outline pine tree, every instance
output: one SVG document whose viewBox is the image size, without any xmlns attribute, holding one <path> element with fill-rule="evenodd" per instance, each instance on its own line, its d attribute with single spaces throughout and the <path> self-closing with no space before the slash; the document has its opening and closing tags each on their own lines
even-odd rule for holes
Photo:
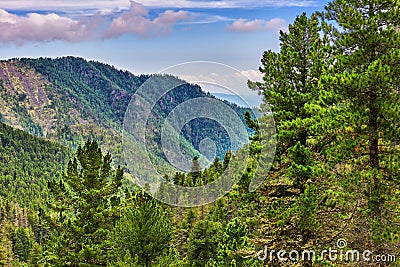
<svg viewBox="0 0 400 267">
<path fill-rule="evenodd" d="M 113 242 L 114 258 L 122 259 L 126 256 L 133 258 L 137 257 L 138 266 L 151 266 L 152 262 L 156 261 L 159 256 L 165 256 L 172 241 L 172 229 L 169 221 L 168 214 L 164 207 L 156 200 L 151 196 L 142 191 L 137 191 L 133 197 L 127 201 L 126 206 L 123 211 L 121 219 L 117 223 L 113 236 Z"/>
<path fill-rule="evenodd" d="M 189 174 L 190 179 L 191 177 L 191 184 L 189 185 L 195 186 L 199 185 L 200 182 L 201 184 L 201 173 L 202 175 L 199 159 L 197 156 L 193 158 L 191 168 Z"/>
<path fill-rule="evenodd" d="M 232 156 L 232 151 L 230 150 L 225 154 L 223 162 L 223 170 L 227 170 L 226 169 L 228 166 Z"/>
<path fill-rule="evenodd" d="M 359 204 L 357 208 L 363 211 L 357 218 L 356 232 L 350 232 L 356 246 L 367 248 L 364 244 L 373 244 L 373 250 L 389 252 L 392 247 L 389 243 L 399 238 L 400 212 L 399 178 L 400 160 L 399 144 L 400 128 L 400 100 L 399 81 L 400 67 L 399 61 L 400 55 L 400 16 L 399 12 L 400 2 L 391 0 L 335 0 L 328 4 L 322 16 L 325 20 L 334 22 L 330 29 L 335 51 L 335 63 L 323 78 L 322 85 L 336 93 L 340 112 L 331 119 L 340 121 L 340 125 L 336 125 L 337 141 L 334 149 L 335 157 L 331 158 L 332 162 L 338 166 L 337 171 L 344 184 L 348 184 L 348 190 L 352 191 Z"/>
<path fill-rule="evenodd" d="M 248 231 L 247 227 L 237 216 L 234 219 L 227 223 L 227 224 L 222 235 L 222 239 L 218 246 L 218 260 L 219 266 L 245 266 L 245 259 L 240 255 L 239 250 L 247 248 L 249 246 Z"/>
<path fill-rule="evenodd" d="M 34 267 L 41 267 L 45 266 L 44 264 L 44 260 L 42 248 L 39 244 L 35 242 L 32 246 L 32 251 L 31 249 L 30 254 L 28 262 L 29 266 Z"/>
<path fill-rule="evenodd" d="M 191 267 L 196 267 L 207 266 L 207 263 L 211 260 L 217 260 L 218 245 L 221 241 L 222 235 L 222 230 L 221 223 L 217 222 L 213 222 L 208 220 L 202 220 L 195 224 L 193 229 L 190 234 L 187 247 L 187 257 Z"/>
<path fill-rule="evenodd" d="M 173 178 L 173 183 L 176 185 L 184 186 L 185 182 L 185 178 L 186 178 L 184 173 L 178 172 L 176 172 Z"/>
<path fill-rule="evenodd" d="M 325 192 L 330 186 L 325 173 L 322 160 L 324 147 L 329 141 L 320 129 L 318 112 L 314 112 L 314 108 L 325 109 L 319 100 L 324 92 L 320 91 L 317 85 L 320 78 L 329 61 L 329 56 L 330 49 L 327 37 L 320 34 L 322 26 L 314 13 L 309 19 L 304 12 L 289 27 L 289 32 L 280 32 L 280 49 L 278 53 L 271 51 L 265 51 L 262 61 L 263 65 L 260 69 L 264 76 L 264 83 L 249 83 L 250 87 L 260 91 L 264 97 L 265 105 L 270 108 L 274 117 L 276 126 L 276 150 L 275 161 L 268 181 L 261 189 L 266 196 L 265 203 L 261 205 L 264 209 L 258 219 L 261 226 L 260 230 L 263 236 L 270 237 L 256 241 L 271 248 L 277 247 L 281 249 L 311 249 L 327 241 L 331 233 L 327 233 L 328 237 L 318 235 L 328 214 L 335 214 L 331 211 L 327 213 L 322 201 Z M 248 125 L 256 130 L 256 134 L 253 143 L 266 137 L 257 136 L 257 125 L 247 117 Z M 306 266 L 312 265 L 312 258 L 302 263 Z M 258 142 L 257 148 L 263 142 Z M 267 112 L 264 116 L 270 116 Z"/>
<path fill-rule="evenodd" d="M 57 216 L 50 215 L 45 218 L 47 222 L 52 229 L 51 240 L 47 246 L 48 258 L 52 266 L 64 266 L 68 264 L 72 266 L 105 266 L 108 252 L 107 241 L 110 232 L 119 216 L 119 191 L 122 185 L 123 171 L 119 166 L 114 172 L 111 167 L 111 154 L 103 155 L 101 150 L 96 141 L 87 141 L 83 147 L 79 146 L 77 150 L 76 157 L 69 162 L 66 172 L 59 181 L 53 180 L 48 185 L 54 199 L 49 206 Z"/>
<path fill-rule="evenodd" d="M 15 231 L 13 238 L 13 249 L 14 253 L 18 258 L 20 261 L 27 262 L 29 255 L 33 243 L 32 238 L 33 233 L 31 234 L 28 233 L 28 229 L 24 227 L 18 227 Z"/>
<path fill-rule="evenodd" d="M 12 244 L 10 239 L 9 232 L 4 222 L 0 222 L 0 266 L 10 266 L 12 257 Z"/>
</svg>

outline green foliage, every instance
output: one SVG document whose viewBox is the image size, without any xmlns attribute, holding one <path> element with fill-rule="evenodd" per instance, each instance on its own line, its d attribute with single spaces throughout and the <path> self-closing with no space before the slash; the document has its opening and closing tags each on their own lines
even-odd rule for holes
<svg viewBox="0 0 400 267">
<path fill-rule="evenodd" d="M 263 82 L 249 83 L 250 87 L 259 91 L 272 111 L 256 120 L 244 109 L 228 103 L 247 125 L 250 136 L 250 158 L 246 161 L 239 160 L 246 150 L 231 151 L 228 142 L 229 138 L 218 123 L 205 119 L 193 120 L 182 129 L 180 142 L 194 159 L 189 174 L 166 170 L 165 181 L 159 188 L 159 194 L 174 193 L 167 188 L 171 183 L 185 187 L 200 186 L 216 181 L 224 171 L 232 179 L 236 178 L 235 169 L 245 169 L 238 184 L 224 197 L 211 204 L 186 209 L 166 207 L 139 189 L 121 191 L 123 172 L 121 168 L 111 169 L 111 154 L 103 155 L 97 142 L 91 141 L 79 148 L 60 179 L 57 174 L 69 153 L 66 148 L 31 136 L 0 123 L 0 266 L 264 266 L 264 262 L 257 259 L 257 253 L 265 244 L 270 249 L 320 250 L 335 246 L 336 238 L 346 238 L 349 248 L 367 249 L 379 254 L 398 254 L 400 226 L 399 150 L 400 123 L 399 60 L 400 56 L 399 1 L 379 0 L 333 0 L 319 16 L 300 14 L 286 32 L 280 32 L 280 51 L 265 51 L 262 61 Z M 118 134 L 127 104 L 137 88 L 152 76 L 137 76 L 105 64 L 72 57 L 55 59 L 25 59 L 0 62 L 0 103 L 2 107 L 0 120 L 10 123 L 34 134 L 71 145 L 88 136 L 94 136 L 110 150 L 120 153 Z M 146 131 L 150 134 L 146 140 L 153 162 L 164 163 L 165 159 L 161 145 L 161 126 L 167 115 L 179 104 L 195 97 L 213 97 L 201 91 L 200 86 L 183 83 L 164 96 L 153 108 Z M 269 174 L 258 164 L 267 156 L 261 153 L 267 144 L 261 130 L 271 116 L 275 117 L 277 148 L 276 158 Z M 207 136 L 216 143 L 218 156 L 208 168 L 201 170 L 196 149 Z M 265 175 L 267 181 L 254 192 L 247 192 L 254 175 Z M 155 75 L 158 86 L 168 87 L 178 81 L 176 77 Z M 334 266 L 330 262 L 323 260 L 296 263 L 305 266 Z M 50 100 L 45 105 L 29 103 L 43 91 Z M 273 259 L 268 266 L 280 266 L 293 264 Z M 39 217 L 36 211 L 43 201 L 49 201 L 48 209 L 41 209 Z M 60 124 L 47 124 L 43 122 L 54 119 Z M 148 152 L 134 150 L 139 156 Z"/>
<path fill-rule="evenodd" d="M 194 227 L 189 236 L 187 248 L 188 252 L 187 259 L 188 257 L 189 266 L 197 267 L 198 266 L 206 266 L 207 262 L 213 259 L 217 261 L 218 245 L 221 241 L 222 235 L 222 230 L 221 223 L 217 222 L 213 222 L 208 220 L 202 220 L 195 224 Z"/>
<path fill-rule="evenodd" d="M 219 242 L 218 246 L 218 262 L 217 260 L 219 266 L 244 266 L 245 259 L 239 254 L 239 250 L 244 249 L 249 247 L 248 230 L 247 225 L 242 222 L 239 218 L 235 217 L 234 219 L 227 224 L 223 234 L 221 242 Z"/>
<path fill-rule="evenodd" d="M 325 133 L 321 132 L 320 114 L 311 110 L 310 106 L 319 107 L 319 111 L 327 108 L 326 104 L 319 101 L 324 92 L 318 88 L 318 82 L 324 70 L 329 65 L 330 52 L 329 42 L 326 36 L 321 35 L 322 26 L 314 13 L 310 18 L 304 12 L 289 27 L 289 31 L 280 33 L 280 52 L 265 51 L 262 61 L 263 65 L 260 69 L 264 75 L 264 83 L 248 83 L 252 88 L 260 91 L 264 96 L 265 103 L 270 105 L 275 120 L 277 131 L 277 142 L 275 160 L 268 184 L 263 185 L 262 191 L 265 195 L 263 212 L 258 215 L 258 222 L 261 226 L 261 231 L 268 239 L 261 238 L 261 242 L 271 248 L 277 247 L 281 249 L 309 249 L 311 245 L 315 248 L 331 238 L 332 231 L 320 236 L 316 233 L 324 232 L 322 222 L 327 221 L 334 211 L 327 212 L 326 208 L 320 202 L 324 189 L 332 185 L 327 181 L 323 166 L 324 148 L 327 142 Z M 248 119 L 249 126 L 256 129 L 257 124 Z M 252 142 L 258 144 L 256 137 Z"/>
<path fill-rule="evenodd" d="M 53 196 L 49 206 L 53 213 L 45 217 L 47 223 L 51 228 L 50 239 L 47 249 L 50 253 L 47 257 L 48 262 L 54 266 L 62 266 L 66 263 L 83 266 L 106 266 L 108 246 L 106 242 L 110 232 L 119 216 L 120 199 L 119 195 L 123 177 L 123 170 L 118 167 L 114 172 L 111 167 L 111 154 L 103 155 L 101 150 L 96 141 L 87 141 L 83 147 L 79 146 L 77 150 L 76 158 L 69 161 L 68 166 L 61 180 L 52 180 L 48 185 L 49 189 Z"/>
<path fill-rule="evenodd" d="M 48 198 L 47 184 L 47 180 L 55 178 L 65 162 L 69 154 L 69 150 L 61 145 L 38 138 L 32 136 L 20 130 L 14 129 L 0 122 L 0 196 L 6 199 L 20 204 L 21 206 L 36 209 L 42 205 L 44 199 Z"/>
<path fill-rule="evenodd" d="M 48 58 L 32 59 L 20 59 L 21 62 L 33 68 L 39 73 L 45 76 L 53 85 L 64 90 L 76 98 L 82 107 L 81 111 L 85 117 L 90 117 L 95 116 L 96 120 L 105 122 L 109 124 L 117 123 L 122 121 L 124 114 L 123 110 L 128 104 L 130 99 L 129 95 L 149 77 L 147 76 L 136 76 L 130 73 L 118 70 L 111 66 L 91 61 L 87 61 L 81 58 L 71 57 L 64 57 L 53 59 Z"/>
<path fill-rule="evenodd" d="M 125 257 L 132 259 L 136 258 L 138 266 L 152 266 L 152 263 L 157 262 L 160 256 L 166 257 L 172 242 L 172 236 L 173 230 L 170 223 L 166 207 L 157 202 L 156 200 L 142 191 L 137 191 L 132 198 L 127 200 L 126 206 L 122 211 L 121 218 L 117 223 L 114 230 L 111 243 L 113 247 L 113 252 L 116 258 L 122 259 Z"/>
<path fill-rule="evenodd" d="M 15 231 L 15 232 L 12 238 L 13 240 L 13 251 L 20 261 L 22 261 L 26 262 L 29 258 L 29 254 L 32 248 L 32 239 L 33 233 L 28 233 L 28 228 L 22 227 L 18 227 Z"/>
<path fill-rule="evenodd" d="M 27 266 L 27 263 L 31 257 L 32 245 L 35 241 L 37 232 L 35 232 L 36 224 L 34 220 L 29 219 L 32 215 L 27 208 L 22 208 L 17 204 L 1 198 L 0 199 L 0 266 Z"/>
<path fill-rule="evenodd" d="M 201 177 L 202 172 L 200 164 L 198 157 L 194 157 L 192 161 L 192 163 L 189 175 L 191 179 L 191 184 L 193 184 L 195 186 L 201 183 L 200 179 Z"/>
<path fill-rule="evenodd" d="M 328 27 L 334 47 L 335 55 L 335 62 L 326 73 L 322 80 L 321 87 L 331 90 L 336 97 L 340 112 L 331 114 L 327 119 L 341 122 L 333 127 L 336 134 L 336 140 L 331 159 L 332 164 L 341 164 L 342 168 L 338 169 L 342 183 L 348 185 L 347 189 L 359 203 L 364 203 L 359 207 L 363 212 L 356 214 L 359 229 L 348 234 L 354 237 L 353 242 L 360 245 L 372 243 L 377 251 L 388 250 L 388 243 L 398 240 L 399 223 L 399 179 L 398 172 L 400 168 L 399 162 L 400 156 L 398 144 L 398 138 L 400 134 L 400 113 L 399 74 L 400 68 L 398 62 L 400 54 L 400 37 L 399 30 L 400 22 L 398 1 L 349 1 L 335 0 L 327 5 L 324 13 L 320 15 L 327 21 L 333 21 L 332 25 Z"/>
<path fill-rule="evenodd" d="M 29 266 L 36 267 L 41 267 L 45 266 L 44 263 L 44 258 L 42 248 L 37 242 L 33 243 L 30 253 L 29 261 L 28 262 Z"/>
<path fill-rule="evenodd" d="M 12 250 L 10 238 L 9 238 L 7 229 L 6 228 L 6 224 L 5 226 L 3 221 L 2 223 L 1 221 L 0 226 L 0 266 L 8 266 L 11 261 L 12 257 Z"/>
<path fill-rule="evenodd" d="M 199 97 L 216 98 L 206 93 L 197 85 L 189 84 L 169 75 L 158 76 L 142 75 L 137 76 L 127 71 L 119 70 L 109 65 L 93 61 L 87 61 L 81 58 L 68 56 L 53 59 L 49 58 L 30 59 L 26 58 L 0 62 L 6 65 L 2 68 L 12 70 L 11 75 L 19 76 L 22 81 L 28 79 L 28 83 L 36 83 L 38 87 L 47 82 L 45 90 L 50 100 L 61 106 L 53 106 L 57 114 L 58 120 L 62 121 L 64 125 L 55 125 L 57 129 L 56 138 L 74 145 L 81 141 L 81 134 L 85 138 L 95 138 L 99 140 L 113 141 L 112 133 L 105 133 L 104 130 L 120 131 L 127 107 L 132 96 L 141 85 L 151 77 L 157 82 L 157 86 L 171 90 L 159 100 L 152 110 L 151 119 L 152 123 L 150 127 L 153 134 L 148 142 L 156 146 L 155 153 L 159 158 L 164 156 L 159 146 L 161 138 L 161 128 L 165 118 L 174 108 L 185 101 Z M 184 139 L 188 140 L 195 149 L 199 149 L 200 142 L 206 138 L 213 140 L 217 147 L 217 155 L 221 157 L 230 149 L 230 139 L 225 129 L 218 123 L 212 120 L 204 118 L 198 118 L 187 123 L 180 133 Z M 24 88 L 24 83 L 20 83 L 21 92 L 13 108 L 22 109 L 17 112 L 23 120 L 32 118 L 25 108 L 19 106 L 17 102 L 30 98 L 25 92 L 31 93 L 31 88 Z M 40 120 L 30 121 L 25 122 L 24 128 L 34 134 L 45 129 L 47 125 L 42 125 Z M 66 113 L 71 111 L 79 114 L 83 121 L 89 121 L 96 125 L 75 125 L 77 122 L 67 118 L 59 119 Z M 231 103 L 224 102 L 233 109 L 244 122 L 244 113 L 249 110 Z M 118 156 L 119 152 L 113 143 L 112 145 L 114 155 Z M 42 76 L 39 81 L 35 78 L 29 76 L 38 74 Z M 12 97 L 6 90 L 3 95 L 8 98 Z M 5 77 L 8 83 L 12 83 L 12 77 Z M 22 74 L 18 72 L 28 72 L 29 75 Z M 175 88 L 175 84 L 182 84 Z M 34 133 L 34 126 L 38 128 Z M 78 127 L 78 131 L 71 129 Z M 30 69 L 34 73 L 29 73 Z"/>
<path fill-rule="evenodd" d="M 218 179 L 228 166 L 232 153 L 231 151 L 228 151 L 225 156 L 223 162 L 220 162 L 218 156 L 209 167 L 203 171 L 201 169 L 200 163 L 197 157 L 193 158 L 190 172 L 187 174 L 180 172 L 176 172 L 172 179 L 173 184 L 182 186 L 193 187 L 198 186 L 205 185 Z"/>
</svg>

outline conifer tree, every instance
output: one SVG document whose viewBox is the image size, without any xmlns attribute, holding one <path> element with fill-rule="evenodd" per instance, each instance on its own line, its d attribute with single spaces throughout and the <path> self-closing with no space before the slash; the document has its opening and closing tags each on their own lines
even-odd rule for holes
<svg viewBox="0 0 400 267">
<path fill-rule="evenodd" d="M 31 249 L 30 254 L 28 262 L 29 266 L 34 267 L 41 267 L 45 266 L 44 264 L 44 260 L 42 248 L 37 242 L 34 242 L 32 246 L 32 251 Z"/>
<path fill-rule="evenodd" d="M 27 228 L 23 227 L 18 227 L 15 231 L 13 238 L 13 249 L 14 253 L 18 258 L 21 261 L 25 262 L 28 260 L 31 248 L 33 243 L 32 238 L 33 233 L 29 233 Z"/>
<path fill-rule="evenodd" d="M 201 220 L 195 224 L 189 236 L 187 247 L 187 258 L 189 262 L 189 266 L 193 267 L 197 267 L 206 266 L 209 261 L 213 261 L 217 260 L 218 245 L 221 241 L 222 235 L 222 228 L 220 222 L 214 222 L 207 220 Z"/>
<path fill-rule="evenodd" d="M 199 159 L 197 156 L 193 158 L 191 168 L 189 173 L 190 179 L 191 177 L 190 185 L 195 186 L 197 186 L 200 182 L 201 184 L 201 173 L 202 175 Z"/>
<path fill-rule="evenodd" d="M 48 185 L 53 198 L 49 206 L 54 212 L 45 218 L 47 222 L 52 228 L 51 239 L 47 247 L 49 264 L 53 266 L 105 266 L 107 261 L 107 253 L 109 249 L 107 242 L 110 232 L 119 216 L 119 191 L 122 185 L 123 171 L 119 166 L 114 172 L 111 167 L 111 154 L 103 155 L 101 150 L 96 141 L 87 141 L 83 147 L 79 146 L 75 158 L 69 161 L 67 169 L 60 181 L 52 180 Z"/>
<path fill-rule="evenodd" d="M 219 266 L 245 266 L 245 259 L 240 255 L 239 250 L 247 248 L 249 245 L 248 234 L 248 230 L 246 224 L 242 222 L 237 216 L 234 219 L 227 223 L 227 224 L 222 235 L 222 239 L 218 246 L 218 260 Z"/>
<path fill-rule="evenodd" d="M 118 221 L 114 231 L 112 240 L 114 257 L 118 260 L 123 260 L 126 256 L 130 259 L 137 258 L 137 262 L 139 266 L 149 266 L 161 256 L 165 257 L 172 242 L 172 230 L 168 215 L 166 208 L 151 196 L 142 191 L 137 191 L 133 197 L 126 202 L 126 206 L 123 210 L 121 219 Z M 127 264 L 132 262 L 125 262 Z"/>
<path fill-rule="evenodd" d="M 321 84 L 336 94 L 340 113 L 336 113 L 331 119 L 341 122 L 333 127 L 338 137 L 331 161 L 338 166 L 337 171 L 343 182 L 353 194 L 358 203 L 357 208 L 362 211 L 355 220 L 357 232 L 350 232 L 355 246 L 371 250 L 388 253 L 393 247 L 390 243 L 399 239 L 400 211 L 399 179 L 400 159 L 399 147 L 400 125 L 400 63 L 400 2 L 395 0 L 335 0 L 328 4 L 322 18 L 333 23 L 330 30 L 335 52 L 335 63 L 323 78 Z"/>
<path fill-rule="evenodd" d="M 4 222 L 0 222 L 0 266 L 9 266 L 11 262 L 12 256 L 12 244 L 10 239 L 9 238 L 9 233 L 7 228 Z"/>
<path fill-rule="evenodd" d="M 250 88 L 258 90 L 264 97 L 265 105 L 271 108 L 276 123 L 276 150 L 275 161 L 268 180 L 261 189 L 267 197 L 261 206 L 265 208 L 259 216 L 259 220 L 261 235 L 269 237 L 256 241 L 271 248 L 288 249 L 312 249 L 319 243 L 326 242 L 326 238 L 318 236 L 325 214 L 326 208 L 321 200 L 329 186 L 321 159 L 324 144 L 328 141 L 318 129 L 318 115 L 310 107 L 322 107 L 318 100 L 322 94 L 317 87 L 318 82 L 329 59 L 329 48 L 326 36 L 321 36 L 322 27 L 315 13 L 310 18 L 304 13 L 298 16 L 287 32 L 280 32 L 280 52 L 265 51 L 262 61 L 263 65 L 260 69 L 264 76 L 264 83 L 249 83 Z M 257 125 L 247 118 L 248 123 L 257 131 Z M 303 264 L 307 266 L 312 265 L 312 259 L 307 259 Z M 263 138 L 256 135 L 253 142 Z"/>
</svg>

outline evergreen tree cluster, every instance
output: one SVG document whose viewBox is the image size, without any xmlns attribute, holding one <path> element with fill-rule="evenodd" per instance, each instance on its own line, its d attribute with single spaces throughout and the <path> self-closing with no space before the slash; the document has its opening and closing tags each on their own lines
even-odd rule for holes
<svg viewBox="0 0 400 267">
<path fill-rule="evenodd" d="M 399 84 L 400 40 L 399 2 L 390 0 L 334 0 L 325 6 L 325 11 L 309 15 L 300 14 L 285 32 L 280 33 L 280 51 L 265 51 L 260 70 L 264 76 L 263 82 L 249 82 L 249 87 L 260 92 L 273 114 L 264 113 L 264 117 L 273 116 L 276 124 L 276 153 L 273 165 L 268 174 L 262 171 L 263 149 L 268 141 L 261 130 L 266 120 L 256 120 L 244 112 L 243 117 L 251 131 L 250 158 L 239 166 L 236 160 L 242 151 L 229 151 L 221 162 L 218 158 L 203 171 L 197 157 L 192 160 L 191 172 L 165 176 L 165 182 L 186 187 L 198 187 L 216 181 L 222 173 L 241 166 L 245 170 L 239 182 L 225 196 L 210 204 L 192 208 L 172 207 L 159 202 L 139 188 L 123 188 L 124 173 L 122 168 L 112 166 L 111 154 L 103 154 L 98 141 L 88 141 L 79 147 L 60 175 L 49 175 L 66 160 L 67 151 L 56 145 L 24 134 L 1 124 L 0 141 L 1 186 L 0 209 L 0 266 L 180 266 L 184 267 L 221 266 L 398 266 L 400 258 L 400 175 L 400 97 Z M 338 247 L 337 239 L 345 239 L 349 250 L 370 251 L 375 255 L 391 256 L 392 262 L 332 261 L 327 257 L 311 257 L 294 261 L 281 261 L 278 250 L 319 253 L 326 249 Z M 17 184 L 25 179 L 41 179 L 48 182 L 41 192 Z M 254 192 L 249 191 L 249 183 L 256 175 L 265 175 L 265 182 Z M 275 253 L 260 259 L 260 255 L 266 247 Z M 16 160 L 22 157 L 33 165 L 18 165 Z M 5 165 L 10 162 L 16 165 L 14 169 Z M 35 203 L 29 206 L 24 197 Z M 116 79 L 109 72 L 110 80 Z"/>
</svg>

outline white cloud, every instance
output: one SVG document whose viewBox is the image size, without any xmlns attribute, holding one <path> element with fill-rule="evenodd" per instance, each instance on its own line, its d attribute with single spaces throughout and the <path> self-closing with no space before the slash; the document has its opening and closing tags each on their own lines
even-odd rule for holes
<svg viewBox="0 0 400 267">
<path fill-rule="evenodd" d="M 254 82 L 262 82 L 263 80 L 263 75 L 260 71 L 252 69 L 247 70 L 241 71 L 241 74 L 245 76 L 250 80 Z"/>
<path fill-rule="evenodd" d="M 0 0 L 0 9 L 9 10 L 34 11 L 41 11 L 60 12 L 64 13 L 80 15 L 106 14 L 125 9 L 129 8 L 129 0 L 84 0 L 86 1 L 78 0 L 38 0 L 34 1 L 30 0 Z"/>
<path fill-rule="evenodd" d="M 257 20 L 249 20 L 251 21 L 241 18 L 236 20 L 232 23 L 233 24 L 227 25 L 227 30 L 237 32 L 247 32 L 256 31 L 262 29 L 270 31 L 274 31 L 283 30 L 285 29 L 286 21 L 280 18 L 275 18 L 268 21 L 256 19 Z"/>
<path fill-rule="evenodd" d="M 207 0 L 201 1 L 179 0 L 165 0 L 161 1 L 157 0 L 142 0 L 141 3 L 149 7 L 167 7 L 190 8 L 246 8 L 273 7 L 296 6 L 300 7 L 309 6 L 315 6 L 318 2 L 314 0 L 235 0 L 217 1 Z"/>
<path fill-rule="evenodd" d="M 286 21 L 283 19 L 279 18 L 275 18 L 270 20 L 265 23 L 265 29 L 268 30 L 285 30 L 286 28 Z"/>
<path fill-rule="evenodd" d="M 155 16 L 149 16 L 149 7 L 158 5 L 169 6 L 205 6 L 217 8 L 224 6 L 237 6 L 244 5 L 244 1 L 204 1 L 170 0 L 162 1 L 142 0 L 143 4 L 132 1 L 128 2 L 124 0 L 90 0 L 84 1 L 72 0 L 68 1 L 60 0 L 38 0 L 33 7 L 32 0 L 0 0 L 0 43 L 9 43 L 22 44 L 26 42 L 48 42 L 58 40 L 70 42 L 76 42 L 99 38 L 112 38 L 127 34 L 137 35 L 143 37 L 152 37 L 167 34 L 171 32 L 175 24 L 184 22 L 188 24 L 201 23 L 212 23 L 224 21 L 232 21 L 231 25 L 227 26 L 227 30 L 242 32 L 246 32 L 258 30 L 279 30 L 284 28 L 285 20 L 277 18 L 269 21 L 261 20 L 247 20 L 242 18 L 235 21 L 226 17 L 196 13 L 181 10 L 177 11 L 167 10 Z M 6 10 L 28 10 L 45 11 L 36 13 L 32 12 L 22 15 L 13 14 Z M 102 23 L 113 17 L 108 26 Z M 261 1 L 262 4 L 271 3 L 276 0 Z M 103 28 L 103 33 L 98 31 Z"/>
<path fill-rule="evenodd" d="M 32 11 L 30 10 L 83 14 L 94 14 L 98 13 L 103 14 L 108 14 L 117 11 L 125 10 L 129 8 L 130 4 L 129 0 L 67 0 L 11 0 L 0 0 L 0 9 L 9 10 L 13 10 Z M 147 7 L 154 8 L 212 8 L 243 8 L 276 7 L 295 6 L 300 7 L 311 6 L 315 6 L 319 3 L 315 0 L 227 0 L 223 1 L 209 0 L 200 1 L 188 0 L 141 0 L 140 3 Z"/>
<path fill-rule="evenodd" d="M 259 30 L 265 22 L 262 20 L 255 20 L 249 21 L 245 19 L 241 18 L 232 23 L 232 24 L 227 26 L 227 29 L 231 31 L 242 32 L 249 32 Z"/>
<path fill-rule="evenodd" d="M 211 15 L 203 13 L 191 13 L 193 12 L 190 13 L 194 19 L 190 21 L 185 21 L 185 24 L 208 24 L 222 22 L 230 22 L 235 20 L 233 19 L 228 17 L 216 15 Z"/>
<path fill-rule="evenodd" d="M 94 18 L 90 20 L 75 20 L 52 13 L 44 15 L 36 13 L 29 13 L 25 16 L 19 16 L 0 9 L 0 42 L 20 44 L 29 41 L 45 42 L 57 40 L 62 40 L 70 42 L 76 42 L 92 38 L 98 23 L 98 19 Z"/>
<path fill-rule="evenodd" d="M 176 11 L 168 10 L 163 12 L 153 19 L 148 18 L 148 10 L 142 5 L 132 1 L 129 10 L 121 13 L 114 18 L 106 29 L 102 32 L 98 32 L 108 16 L 95 15 L 88 18 L 83 18 L 77 19 L 52 13 L 47 14 L 31 13 L 24 15 L 18 15 L 10 13 L 4 9 L 0 9 L 0 43 L 12 43 L 20 45 L 26 42 L 48 42 L 58 40 L 70 42 L 76 42 L 94 39 L 105 38 L 111 38 L 126 34 L 133 34 L 145 37 L 155 36 L 170 33 L 174 24 L 180 21 L 191 21 L 196 16 L 186 11 Z"/>
<path fill-rule="evenodd" d="M 124 12 L 112 21 L 110 26 L 104 35 L 105 38 L 117 37 L 126 33 L 135 34 L 144 37 L 150 37 L 168 33 L 172 30 L 172 26 L 179 21 L 186 21 L 194 19 L 193 15 L 186 11 L 176 11 L 168 10 L 160 14 L 156 18 L 152 20 L 148 18 L 148 10 L 141 4 L 131 1 L 131 5 L 129 10 Z"/>
</svg>

